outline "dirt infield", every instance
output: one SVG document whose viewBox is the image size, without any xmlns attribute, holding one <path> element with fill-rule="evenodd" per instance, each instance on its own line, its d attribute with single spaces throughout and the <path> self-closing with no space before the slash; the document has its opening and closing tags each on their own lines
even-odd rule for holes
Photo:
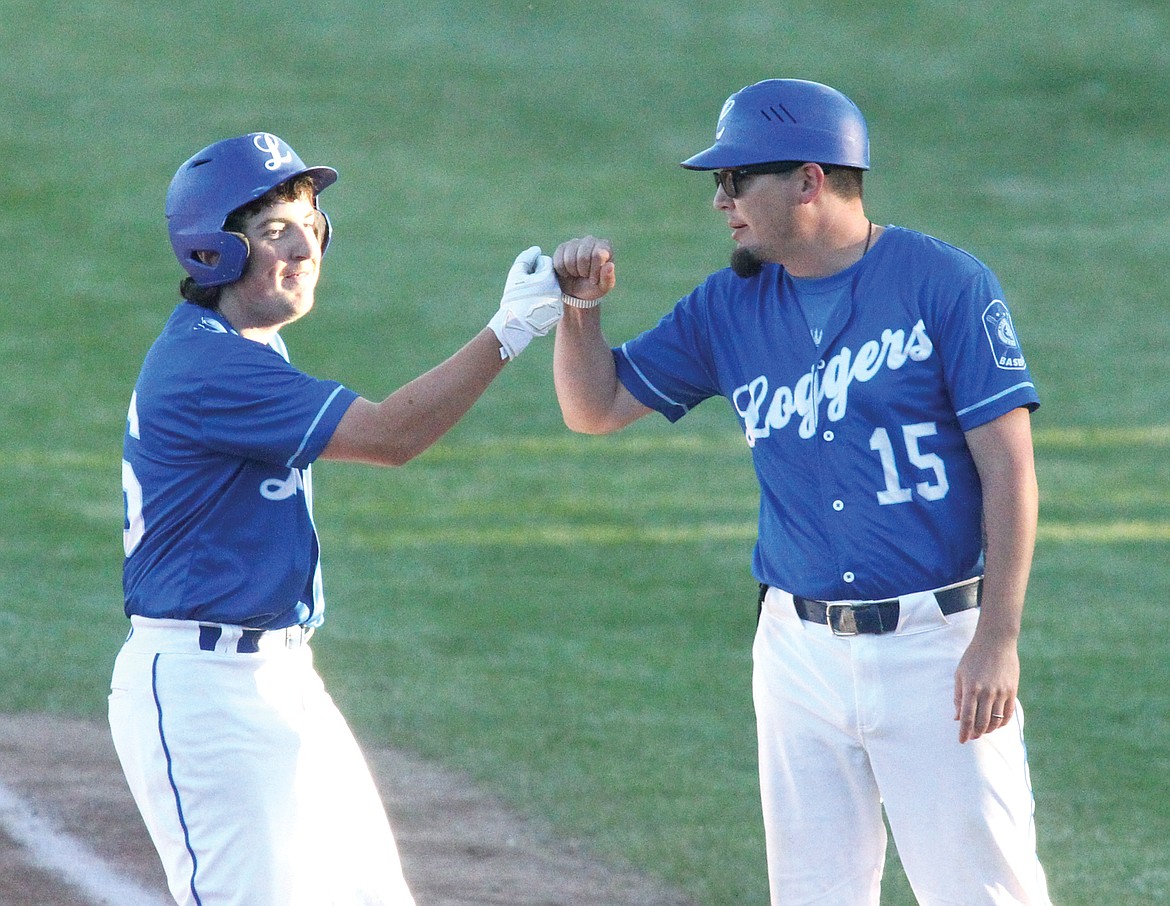
<svg viewBox="0 0 1170 906">
<path fill-rule="evenodd" d="M 383 792 L 399 843 L 405 870 L 419 906 L 691 906 L 695 901 L 649 877 L 600 864 L 579 847 L 553 838 L 546 829 L 510 811 L 495 799 L 473 788 L 464 778 L 394 750 L 367 750 L 367 758 Z M 168 902 L 163 874 L 124 781 L 104 723 L 39 715 L 0 716 L 0 782 L 26 807 L 29 819 L 91 849 L 111 871 Z M 12 829 L 0 822 L 0 906 L 96 906 L 104 899 L 62 880 Z M 0 815 L 12 823 L 11 809 Z"/>
</svg>

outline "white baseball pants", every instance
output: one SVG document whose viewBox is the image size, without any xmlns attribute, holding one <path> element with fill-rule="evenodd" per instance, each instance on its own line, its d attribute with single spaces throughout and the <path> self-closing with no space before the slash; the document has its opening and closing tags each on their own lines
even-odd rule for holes
<svg viewBox="0 0 1170 906">
<path fill-rule="evenodd" d="M 953 715 L 954 672 L 973 635 L 979 612 L 976 608 L 944 617 L 931 593 L 903 596 L 898 630 L 884 635 L 835 636 L 827 626 L 801 620 L 786 592 L 768 589 L 754 645 L 754 698 L 758 729 L 760 782 L 773 906 L 877 906 L 887 840 L 882 815 L 883 803 L 902 863 L 919 903 L 928 906 L 975 906 L 979 904 L 1049 906 L 1046 880 L 1036 853 L 1033 802 L 1024 743 L 1022 708 L 1004 728 L 961 745 Z"/>
<path fill-rule="evenodd" d="M 311 649 L 299 640 L 299 631 L 265 633 L 258 645 L 237 627 L 218 627 L 214 650 L 201 649 L 198 623 L 133 618 L 131 634 L 116 659 L 108 713 L 114 742 L 132 792 L 163 863 L 173 898 L 183 906 L 413 906 L 381 799 L 354 738 L 313 668 Z"/>
</svg>

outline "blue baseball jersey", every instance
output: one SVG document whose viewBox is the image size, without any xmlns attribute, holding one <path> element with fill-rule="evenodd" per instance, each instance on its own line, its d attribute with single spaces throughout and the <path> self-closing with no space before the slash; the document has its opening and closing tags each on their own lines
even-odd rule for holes
<svg viewBox="0 0 1170 906">
<path fill-rule="evenodd" d="M 323 450 L 356 394 L 336 382 L 315 379 L 292 367 L 279 335 L 270 346 L 241 337 L 220 314 L 190 303 L 180 303 L 145 358 L 132 398 L 124 439 L 123 484 L 125 506 L 123 579 L 126 615 L 211 622 L 270 629 L 300 624 L 319 625 L 324 614 L 319 544 L 312 516 L 311 464 Z"/>
<path fill-rule="evenodd" d="M 1019 407 L 1037 408 L 1039 400 L 996 276 L 972 255 L 922 233 L 891 226 L 856 264 L 823 280 L 799 280 L 801 298 L 839 299 L 817 308 L 827 320 L 812 331 L 798 298 L 797 282 L 778 265 L 767 265 L 757 277 L 744 279 L 727 269 L 714 274 L 681 301 L 657 325 L 613 351 L 620 381 L 639 401 L 675 422 L 707 397 L 722 396 L 731 402 L 751 452 L 760 487 L 759 529 L 752 568 L 757 580 L 802 596 L 826 600 L 875 599 L 937 588 L 982 572 L 982 487 L 963 433 Z"/>
</svg>

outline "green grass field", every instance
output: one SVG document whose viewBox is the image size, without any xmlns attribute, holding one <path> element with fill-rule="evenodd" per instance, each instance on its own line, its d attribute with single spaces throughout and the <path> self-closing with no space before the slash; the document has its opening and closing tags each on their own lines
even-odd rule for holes
<svg viewBox="0 0 1170 906">
<path fill-rule="evenodd" d="M 950 0 L 898 0 L 865 8 L 823 3 L 410 3 L 40 3 L 0 0 L 4 92 L 0 93 L 0 152 L 7 176 L 2 212 L 0 459 L 0 551 L 3 708 L 100 715 L 121 636 L 118 463 L 126 404 L 141 359 L 175 301 L 178 277 L 161 218 L 165 188 L 178 163 L 209 141 L 260 128 L 280 133 L 309 162 L 336 165 L 342 178 L 323 198 L 336 230 L 313 316 L 285 332 L 297 364 L 377 399 L 453 351 L 492 316 L 507 267 L 518 250 L 590 231 L 614 239 L 621 272 L 605 320 L 615 342 L 647 326 L 727 256 L 726 227 L 710 209 L 711 179 L 679 170 L 677 161 L 708 144 L 724 97 L 758 78 L 793 75 L 828 82 L 852 95 L 870 119 L 874 166 L 866 191 L 873 219 L 922 229 L 976 252 L 1001 276 L 1045 403 L 1034 421 L 1042 491 L 1041 531 L 1021 653 L 1040 844 L 1056 902 L 1067 905 L 1170 903 L 1168 559 L 1170 536 L 1170 318 L 1167 295 L 1170 13 L 1154 0 L 961 4 Z M 456 767 L 605 856 L 670 878 L 707 905 L 763 903 L 766 897 L 749 684 L 754 605 L 749 563 L 756 499 L 750 462 L 727 407 L 712 401 L 676 427 L 648 419 L 616 438 L 578 438 L 562 427 L 551 388 L 551 343 L 534 344 L 443 443 L 399 472 L 326 464 L 315 473 L 331 618 L 315 643 L 321 670 L 363 740 L 407 747 Z M 885 906 L 914 902 L 892 856 Z"/>
</svg>

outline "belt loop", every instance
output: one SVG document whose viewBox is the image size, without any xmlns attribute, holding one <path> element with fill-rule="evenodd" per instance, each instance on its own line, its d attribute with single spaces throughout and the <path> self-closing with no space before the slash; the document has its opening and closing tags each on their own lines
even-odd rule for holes
<svg viewBox="0 0 1170 906">
<path fill-rule="evenodd" d="M 213 625 L 203 625 L 201 624 L 199 628 L 199 646 L 202 651 L 214 651 L 219 640 L 222 634 L 222 627 Z"/>
</svg>

